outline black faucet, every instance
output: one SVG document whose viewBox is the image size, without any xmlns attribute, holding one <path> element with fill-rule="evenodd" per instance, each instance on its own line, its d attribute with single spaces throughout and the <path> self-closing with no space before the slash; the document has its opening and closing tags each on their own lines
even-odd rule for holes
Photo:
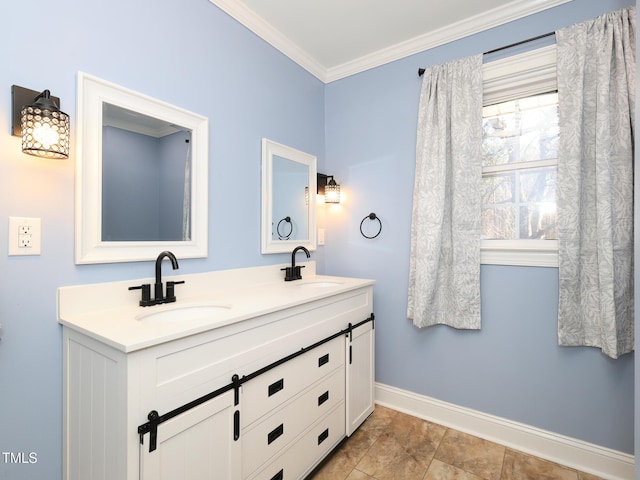
<svg viewBox="0 0 640 480">
<path fill-rule="evenodd" d="M 139 303 L 142 306 L 148 306 L 166 303 L 176 302 L 174 285 L 186 283 L 183 281 L 167 281 L 166 296 L 163 291 L 163 285 L 161 277 L 161 268 L 163 259 L 168 258 L 171 262 L 174 271 L 179 268 L 178 262 L 174 254 L 169 251 L 163 251 L 157 257 L 155 265 L 155 273 L 154 298 L 150 299 L 150 284 L 145 284 L 138 286 L 129 287 L 129 290 L 142 289 L 142 298 Z"/>
<path fill-rule="evenodd" d="M 287 267 L 280 270 L 285 270 L 285 281 L 292 281 L 302 279 L 301 272 L 301 268 L 304 268 L 304 266 L 295 266 L 295 256 L 297 252 L 301 250 L 306 253 L 307 258 L 310 258 L 310 252 L 303 246 L 297 246 L 292 252 L 291 256 L 292 262 L 291 267 Z"/>
</svg>

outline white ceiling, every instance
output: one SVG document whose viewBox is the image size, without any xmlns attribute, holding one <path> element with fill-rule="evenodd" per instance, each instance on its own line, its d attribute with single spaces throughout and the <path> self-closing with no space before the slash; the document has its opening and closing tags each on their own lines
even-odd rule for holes
<svg viewBox="0 0 640 480">
<path fill-rule="evenodd" d="M 324 82 L 330 82 L 383 64 L 567 2 L 572 0 L 209 0 L 214 4 L 281 51 Z"/>
</svg>

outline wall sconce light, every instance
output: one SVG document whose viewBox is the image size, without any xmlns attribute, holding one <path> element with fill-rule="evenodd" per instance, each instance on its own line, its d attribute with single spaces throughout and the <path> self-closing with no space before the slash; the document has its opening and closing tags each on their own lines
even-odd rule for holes
<svg viewBox="0 0 640 480">
<path fill-rule="evenodd" d="M 12 90 L 12 134 L 22 137 L 22 152 L 28 154 L 47 158 L 64 159 L 69 157 L 70 134 L 69 116 L 59 109 L 59 98 L 51 97 L 49 89 L 40 92 L 13 85 Z"/>
<path fill-rule="evenodd" d="M 324 195 L 325 203 L 340 203 L 340 185 L 336 183 L 333 176 L 317 173 L 317 193 L 320 195 Z"/>
</svg>

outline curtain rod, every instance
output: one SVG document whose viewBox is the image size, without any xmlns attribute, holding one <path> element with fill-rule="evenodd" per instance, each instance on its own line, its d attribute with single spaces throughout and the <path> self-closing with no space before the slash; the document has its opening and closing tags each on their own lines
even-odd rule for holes
<svg viewBox="0 0 640 480">
<path fill-rule="evenodd" d="M 550 36 L 555 35 L 555 32 L 550 32 L 545 34 L 544 34 L 524 40 L 507 45 L 499 48 L 488 51 L 483 53 L 483 55 L 486 55 L 494 53 L 514 47 L 545 38 Z M 421 76 L 425 73 L 426 69 L 424 68 L 418 68 L 418 75 Z"/>
</svg>

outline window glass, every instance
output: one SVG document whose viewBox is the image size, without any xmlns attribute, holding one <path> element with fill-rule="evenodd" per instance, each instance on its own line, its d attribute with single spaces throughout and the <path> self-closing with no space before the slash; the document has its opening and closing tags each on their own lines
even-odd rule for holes
<svg viewBox="0 0 640 480">
<path fill-rule="evenodd" d="M 504 102 L 483 107 L 483 137 L 482 238 L 488 240 L 542 240 L 557 239 L 555 201 L 559 129 L 558 124 L 558 107 L 557 93 L 547 93 Z"/>
</svg>

